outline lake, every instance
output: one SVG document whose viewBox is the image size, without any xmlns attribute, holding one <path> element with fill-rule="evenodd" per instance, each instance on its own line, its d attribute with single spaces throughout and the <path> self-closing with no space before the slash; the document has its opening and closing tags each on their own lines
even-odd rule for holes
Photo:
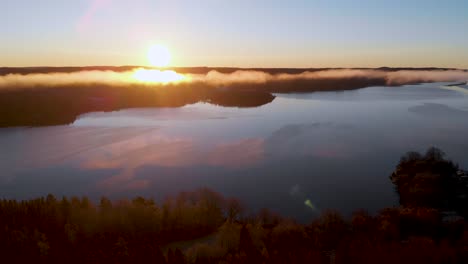
<svg viewBox="0 0 468 264">
<path fill-rule="evenodd" d="M 307 221 L 325 209 L 335 209 L 347 215 L 359 207 L 374 212 L 380 208 L 397 205 L 398 200 L 389 177 L 401 155 L 411 150 L 424 151 L 431 146 L 438 147 L 463 168 L 468 169 L 468 87 L 443 87 L 444 82 L 396 87 L 373 87 L 350 91 L 291 94 L 277 94 L 273 102 L 256 108 L 230 108 L 201 103 L 175 108 L 132 109 L 105 113 L 91 113 L 80 116 L 73 124 L 62 126 L 27 128 L 0 128 L 0 196 L 4 198 L 27 199 L 51 193 L 57 196 L 86 195 L 95 200 L 104 195 L 114 199 L 144 196 L 162 200 L 165 196 L 202 187 L 208 187 L 224 195 L 239 198 L 249 209 L 256 210 L 264 207 L 302 221 Z"/>
</svg>

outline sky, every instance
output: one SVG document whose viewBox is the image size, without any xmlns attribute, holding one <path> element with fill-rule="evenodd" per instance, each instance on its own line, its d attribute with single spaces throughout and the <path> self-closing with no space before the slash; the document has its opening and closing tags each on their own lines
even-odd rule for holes
<svg viewBox="0 0 468 264">
<path fill-rule="evenodd" d="M 74 66 L 97 65 L 148 65 L 147 52 L 151 45 L 162 44 L 168 47 L 172 55 L 171 66 L 296 67 L 379 67 L 383 66 L 440 67 L 468 68 L 468 0 L 406 0 L 383 1 L 379 0 L 292 0 L 286 1 L 266 0 L 241 0 L 233 1 L 211 0 L 188 1 L 176 0 L 17 0 L 1 0 L 0 5 L 0 37 L 0 66 Z"/>
</svg>

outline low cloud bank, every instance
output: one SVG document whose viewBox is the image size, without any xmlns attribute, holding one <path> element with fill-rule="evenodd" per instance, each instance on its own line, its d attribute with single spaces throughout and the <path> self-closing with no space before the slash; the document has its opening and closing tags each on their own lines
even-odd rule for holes
<svg viewBox="0 0 468 264">
<path fill-rule="evenodd" d="M 131 74 L 127 72 L 99 71 L 79 71 L 81 72 L 61 73 L 49 73 L 27 74 L 8 74 L 4 76 L 0 76 L 0 88 L 11 88 L 9 89 L 20 88 L 45 87 L 67 86 L 94 84 L 119 85 L 127 85 L 132 82 Z"/>
<path fill-rule="evenodd" d="M 287 73 L 272 74 L 265 71 L 256 71 L 240 70 L 229 73 L 223 73 L 213 70 L 205 74 L 181 74 L 182 78 L 173 81 L 164 79 L 160 81 L 151 77 L 151 70 L 145 74 L 150 76 L 150 81 L 138 79 L 136 73 L 142 69 L 136 69 L 129 71 L 120 72 L 112 71 L 83 71 L 64 73 L 8 74 L 0 77 L 0 88 L 6 89 L 45 87 L 71 86 L 99 84 L 109 86 L 126 86 L 133 85 L 156 86 L 187 84 L 195 83 L 210 86 L 240 86 L 247 85 L 251 88 L 257 85 L 268 90 L 281 92 L 284 90 L 276 85 L 288 85 L 288 89 L 295 90 L 291 85 L 324 85 L 328 82 L 340 89 L 345 86 L 347 81 L 354 80 L 360 80 L 359 86 L 363 87 L 375 85 L 385 85 L 392 86 L 428 82 L 451 82 L 468 80 L 468 72 L 460 70 L 408 70 L 392 71 L 364 69 L 344 69 L 313 71 L 307 71 L 295 74 Z M 345 82 L 336 85 L 340 81 Z M 316 90 L 322 90 L 318 86 Z M 308 87 L 313 91 L 313 87 Z"/>
<path fill-rule="evenodd" d="M 367 69 L 363 70 L 355 69 L 337 69 L 339 70 L 307 71 L 296 74 L 283 73 L 275 74 L 259 71 L 244 71 L 240 70 L 232 73 L 222 73 L 215 71 L 211 71 L 205 75 L 193 75 L 191 79 L 217 85 L 226 85 L 240 83 L 261 84 L 275 82 L 279 82 L 300 80 L 304 81 L 323 80 L 356 79 L 382 79 L 386 85 L 392 86 L 426 82 L 441 82 L 464 81 L 468 80 L 468 72 L 461 70 L 407 70 L 395 71 L 373 70 Z"/>
</svg>

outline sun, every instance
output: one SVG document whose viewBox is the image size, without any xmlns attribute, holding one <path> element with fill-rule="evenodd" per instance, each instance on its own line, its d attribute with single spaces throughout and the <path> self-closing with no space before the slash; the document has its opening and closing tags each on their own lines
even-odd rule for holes
<svg viewBox="0 0 468 264">
<path fill-rule="evenodd" d="M 150 48 L 147 55 L 149 61 L 152 66 L 161 67 L 165 67 L 169 65 L 171 59 L 171 55 L 169 51 L 165 46 L 157 44 L 150 47 Z"/>
<path fill-rule="evenodd" d="M 188 80 L 187 77 L 172 70 L 162 69 L 149 69 L 141 68 L 135 70 L 132 75 L 133 79 L 140 83 L 151 85 L 156 84 L 167 84 L 176 83 Z M 147 54 L 149 62 L 153 66 L 161 68 L 169 65 L 171 59 L 171 55 L 168 49 L 162 45 L 158 44 L 150 47 Z"/>
</svg>

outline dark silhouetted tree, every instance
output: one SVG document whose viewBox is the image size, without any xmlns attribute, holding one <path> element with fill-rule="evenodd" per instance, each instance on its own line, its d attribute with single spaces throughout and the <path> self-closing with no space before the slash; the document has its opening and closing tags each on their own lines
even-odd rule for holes
<svg viewBox="0 0 468 264">
<path fill-rule="evenodd" d="M 461 182 L 460 177 L 457 176 L 458 166 L 451 161 L 444 158 L 445 153 L 436 148 L 430 147 L 424 155 L 414 152 L 410 152 L 401 158 L 397 167 L 390 177 L 399 196 L 400 204 L 407 207 L 428 207 L 443 210 L 455 210 L 461 213 L 465 210 L 467 201 L 466 196 L 468 194 L 466 185 Z"/>
<path fill-rule="evenodd" d="M 231 221 L 238 220 L 238 219 L 242 214 L 244 210 L 243 206 L 241 205 L 240 201 L 234 198 L 229 198 L 226 203 L 227 209 L 227 217 L 229 221 Z"/>
</svg>

